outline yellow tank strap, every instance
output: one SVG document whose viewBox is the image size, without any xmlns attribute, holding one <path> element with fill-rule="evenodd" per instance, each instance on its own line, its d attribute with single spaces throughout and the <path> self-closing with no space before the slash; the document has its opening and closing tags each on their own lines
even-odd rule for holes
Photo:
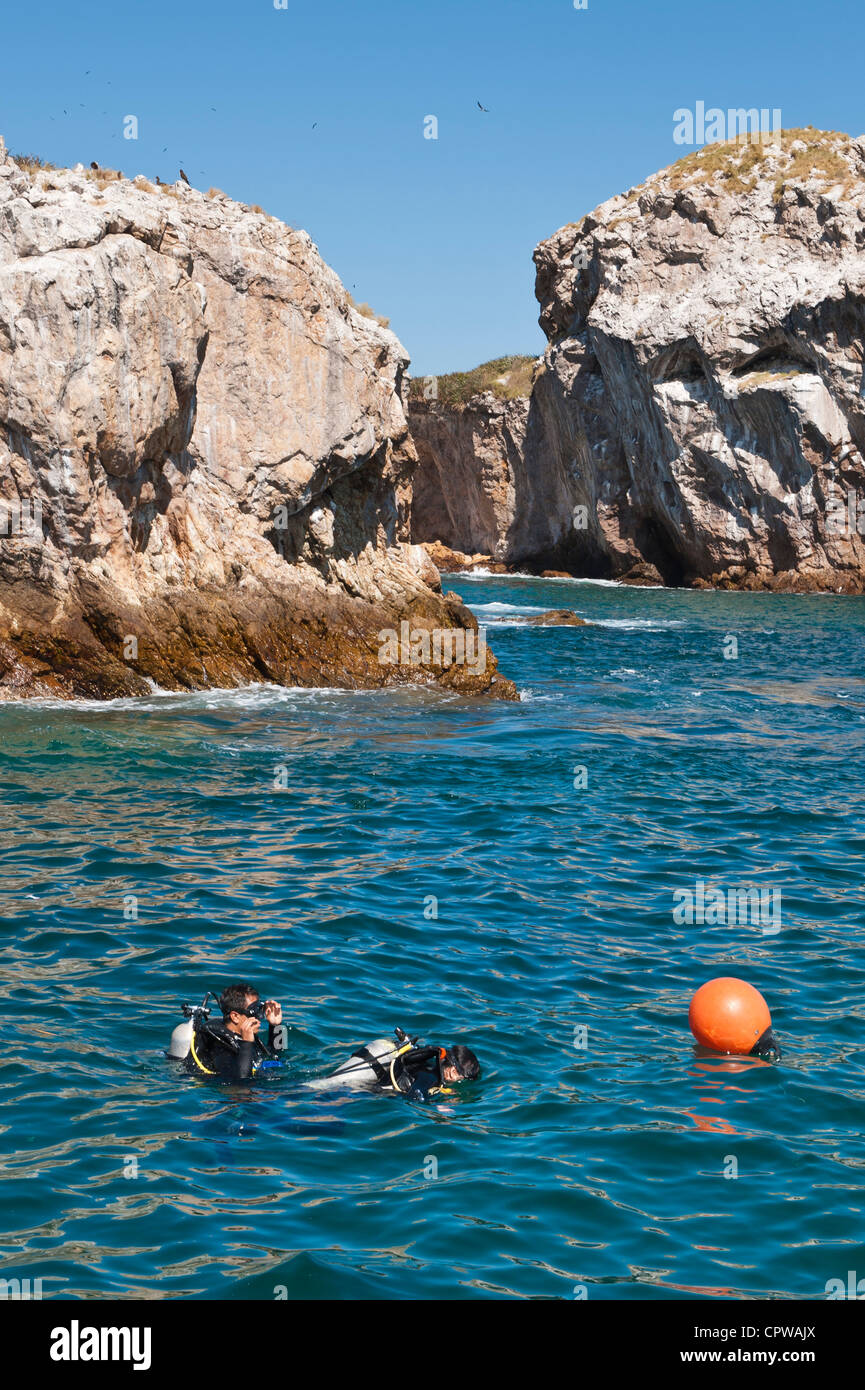
<svg viewBox="0 0 865 1390">
<path fill-rule="evenodd" d="M 205 1067 L 201 1061 L 196 1051 L 194 1030 L 191 1041 L 191 1053 L 196 1064 L 203 1073 L 213 1075 L 217 1074 L 216 1072 Z"/>
<path fill-rule="evenodd" d="M 394 1069 L 397 1059 L 406 1052 L 412 1049 L 413 1044 L 407 1043 L 394 1053 L 390 1065 L 390 1077 L 393 1088 L 399 1093 L 400 1089 L 396 1081 Z"/>
</svg>

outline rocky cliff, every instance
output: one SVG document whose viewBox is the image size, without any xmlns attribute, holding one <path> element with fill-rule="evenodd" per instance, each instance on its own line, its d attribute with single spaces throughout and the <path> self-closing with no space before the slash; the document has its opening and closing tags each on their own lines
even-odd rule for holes
<svg viewBox="0 0 865 1390">
<path fill-rule="evenodd" d="M 531 402 L 531 381 L 538 364 L 530 357 L 510 357 L 488 362 L 470 372 L 412 381 L 409 402 L 409 423 L 420 461 L 413 481 L 412 540 L 425 544 L 432 554 L 444 554 L 442 546 L 487 563 L 508 565 L 552 548 L 559 524 L 557 518 L 568 509 L 569 495 L 561 493 L 555 473 L 543 469 L 544 446 L 538 432 L 539 417 Z"/>
<path fill-rule="evenodd" d="M 541 323 L 550 341 L 533 400 L 543 422 L 547 467 L 569 482 L 573 523 L 560 551 L 585 571 L 623 575 L 652 565 L 666 581 L 757 587 L 862 589 L 865 573 L 863 538 L 843 520 L 848 492 L 865 498 L 865 416 L 862 394 L 865 319 L 865 145 L 844 136 L 805 131 L 785 133 L 780 143 L 709 145 L 555 235 L 535 251 Z"/>
<path fill-rule="evenodd" d="M 578 574 L 740 587 L 863 591 L 865 581 L 865 409 L 862 402 L 865 325 L 865 140 L 810 130 L 785 132 L 777 143 L 709 145 L 559 231 L 535 251 L 540 321 L 550 342 L 519 418 L 525 417 L 525 456 L 507 460 L 514 505 L 469 534 L 454 525 L 447 544 L 468 551 L 483 537 L 486 551 L 512 563 L 569 570 Z M 496 412 L 476 402 L 470 428 L 461 419 L 418 430 L 437 455 L 439 475 L 461 479 L 468 469 L 468 436 L 497 435 Z M 460 520 L 464 482 L 450 489 L 450 516 Z M 475 489 L 490 471 L 476 450 Z M 468 517 L 481 516 L 469 490 Z"/>
<path fill-rule="evenodd" d="M 531 491 L 526 485 L 525 469 L 529 399 L 498 400 L 490 391 L 471 396 L 465 404 L 451 406 L 434 401 L 411 401 L 409 412 L 410 427 L 420 460 L 414 478 L 412 513 L 412 540 L 423 542 L 438 541 L 457 550 L 482 553 L 497 561 L 509 561 L 513 546 L 512 531 L 521 518 L 524 526 L 532 501 Z"/>
<path fill-rule="evenodd" d="M 383 657 L 382 629 L 473 630 L 475 621 L 455 596 L 442 596 L 437 571 L 409 537 L 410 477 L 416 461 L 401 396 L 407 356 L 393 333 L 356 311 L 336 275 L 323 263 L 308 235 L 219 194 L 128 180 L 101 170 L 56 171 L 10 160 L 0 142 L 0 696 L 136 694 L 152 687 L 191 688 L 266 680 L 285 684 L 359 686 L 436 681 L 463 692 L 514 695 L 489 655 L 484 664 L 426 665 L 410 656 L 405 641 Z"/>
</svg>

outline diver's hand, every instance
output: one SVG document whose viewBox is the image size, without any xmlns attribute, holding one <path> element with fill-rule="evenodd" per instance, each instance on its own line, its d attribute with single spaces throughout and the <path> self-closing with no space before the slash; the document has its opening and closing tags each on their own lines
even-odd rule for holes
<svg viewBox="0 0 865 1390">
<path fill-rule="evenodd" d="M 243 1040 L 253 1042 L 260 1029 L 260 1023 L 258 1019 L 247 1016 L 243 1020 L 240 1031 Z"/>
<path fill-rule="evenodd" d="M 271 1026 L 278 1026 L 282 1021 L 282 1012 L 281 1005 L 277 1002 L 269 999 L 265 1004 L 265 1017 Z"/>
</svg>

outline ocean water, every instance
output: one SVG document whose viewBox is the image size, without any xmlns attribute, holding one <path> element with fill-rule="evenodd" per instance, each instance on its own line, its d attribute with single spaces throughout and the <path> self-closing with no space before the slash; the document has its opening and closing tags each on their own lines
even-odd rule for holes
<svg viewBox="0 0 865 1390">
<path fill-rule="evenodd" d="M 488 639 L 525 697 L 519 705 L 474 702 L 436 693 L 249 690 L 110 703 L 0 705 L 3 1062 L 0 1068 L 0 1278 L 41 1279 L 44 1298 L 825 1298 L 827 1281 L 865 1275 L 865 1150 L 862 765 L 865 752 L 865 599 L 677 592 L 565 581 L 461 576 L 448 579 L 488 626 Z M 281 1001 L 290 1026 L 284 1073 L 256 1089 L 218 1088 L 181 1074 L 162 1057 L 180 1007 L 239 977 Z M 301 1083 L 398 1025 L 436 1042 L 467 1041 L 482 1059 L 483 1079 L 427 1107 L 381 1096 L 305 1094 Z M 700 983 L 721 973 L 744 976 L 765 993 L 784 1052 L 778 1065 L 701 1056 L 687 1028 L 688 1000 Z M 769 922 L 677 923 L 674 894 L 697 884 L 780 892 L 780 912 Z M 587 628 L 520 627 L 519 616 L 567 605 L 589 620 Z"/>
</svg>

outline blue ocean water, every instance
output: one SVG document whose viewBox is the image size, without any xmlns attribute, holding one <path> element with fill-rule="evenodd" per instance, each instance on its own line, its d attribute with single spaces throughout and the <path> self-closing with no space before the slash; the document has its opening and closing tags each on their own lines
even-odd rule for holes
<svg viewBox="0 0 865 1390">
<path fill-rule="evenodd" d="M 447 579 L 488 626 L 488 639 L 525 696 L 519 705 L 474 702 L 438 693 L 242 690 L 109 703 L 0 705 L 3 1059 L 0 1069 L 0 1278 L 41 1278 L 45 1297 L 820 1298 L 829 1280 L 865 1276 L 862 759 L 865 748 L 865 599 L 642 590 L 585 582 L 463 576 Z M 162 1056 L 181 1004 L 239 977 L 281 1000 L 290 1026 L 285 1074 L 254 1090 L 215 1087 L 178 1073 Z M 438 1042 L 467 1041 L 482 1059 L 484 1077 L 440 1104 L 416 1105 L 391 1097 L 304 1094 L 300 1083 L 398 1025 Z M 743 975 L 766 994 L 785 1054 L 777 1066 L 701 1057 L 687 1028 L 688 999 L 706 978 Z M 749 922 L 676 923 L 673 894 L 696 884 L 781 891 L 780 930 Z M 519 616 L 568 605 L 590 621 L 586 628 L 519 626 Z"/>
</svg>

